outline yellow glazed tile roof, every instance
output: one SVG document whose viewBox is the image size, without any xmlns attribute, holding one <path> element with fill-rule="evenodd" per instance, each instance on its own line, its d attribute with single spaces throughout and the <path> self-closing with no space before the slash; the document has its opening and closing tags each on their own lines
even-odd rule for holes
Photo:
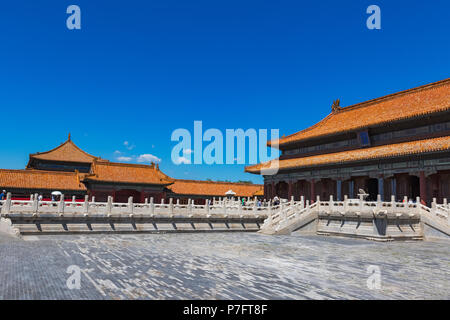
<svg viewBox="0 0 450 320">
<path fill-rule="evenodd" d="M 338 108 L 318 123 L 306 129 L 288 136 L 279 139 L 279 146 L 283 146 L 289 144 L 322 137 L 363 129 L 372 126 L 377 126 L 401 120 L 417 117 L 448 110 L 450 109 L 450 78 L 448 79 L 400 92 L 354 105 L 342 108 Z M 268 145 L 273 145 L 273 141 L 269 141 Z"/>
<path fill-rule="evenodd" d="M 368 148 L 359 149 L 341 152 L 318 155 L 308 157 L 279 160 L 278 166 L 280 170 L 287 169 L 294 169 L 334 164 L 340 164 L 358 161 L 371 160 L 396 157 L 419 154 L 443 151 L 450 151 L 450 136 L 444 137 L 434 138 L 386 145 Z M 264 174 L 264 170 L 267 170 L 273 162 L 264 163 L 246 167 L 244 171 L 251 173 L 259 173 Z"/>
</svg>

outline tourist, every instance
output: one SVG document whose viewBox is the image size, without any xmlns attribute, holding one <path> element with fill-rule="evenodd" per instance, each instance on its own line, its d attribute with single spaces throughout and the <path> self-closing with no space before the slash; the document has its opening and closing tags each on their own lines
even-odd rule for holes
<svg viewBox="0 0 450 320">
<path fill-rule="evenodd" d="M 0 192 L 0 200 L 4 200 L 6 196 L 6 192 L 4 189 L 1 194 Z"/>
<path fill-rule="evenodd" d="M 38 197 L 38 201 L 42 201 L 43 197 L 41 193 Z"/>
<path fill-rule="evenodd" d="M 279 205 L 280 203 L 280 201 L 277 195 L 276 194 L 273 200 L 275 206 Z"/>
</svg>

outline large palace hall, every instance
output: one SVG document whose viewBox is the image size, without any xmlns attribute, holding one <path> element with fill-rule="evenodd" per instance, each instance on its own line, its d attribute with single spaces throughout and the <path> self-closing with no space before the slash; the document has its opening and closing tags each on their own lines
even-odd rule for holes
<svg viewBox="0 0 450 320">
<path fill-rule="evenodd" d="M 440 81 L 342 108 L 338 99 L 332 105 L 330 114 L 318 123 L 301 131 L 268 143 L 269 146 L 276 146 L 276 141 L 281 152 L 280 158 L 274 161 L 246 167 L 246 172 L 264 175 L 264 194 L 268 199 L 277 195 L 285 199 L 293 196 L 297 199 L 301 196 L 313 201 L 319 196 L 325 200 L 331 195 L 340 200 L 346 195 L 354 198 L 362 188 L 373 200 L 379 193 L 384 200 L 389 200 L 393 194 L 398 200 L 407 197 L 414 200 L 418 196 L 428 204 L 434 197 L 441 201 L 445 198 L 450 198 L 450 79 Z M 276 174 L 272 174 L 271 166 L 276 166 L 280 169 Z"/>
<path fill-rule="evenodd" d="M 26 169 L 18 170 L 0 169 L 0 190 L 4 189 L 12 193 L 13 198 L 29 198 L 31 194 L 37 193 L 42 195 L 44 199 L 49 199 L 53 191 L 59 191 L 68 198 L 74 197 L 81 199 L 88 195 L 90 200 L 94 196 L 96 201 L 106 201 L 108 196 L 112 196 L 114 202 L 127 202 L 132 195 L 134 202 L 142 202 L 153 197 L 155 202 L 171 198 L 182 203 L 187 203 L 188 199 L 192 199 L 195 204 L 203 204 L 206 199 L 211 199 L 215 197 L 225 197 L 228 192 L 238 197 L 261 197 L 263 193 L 263 186 L 254 184 L 175 179 L 168 176 L 161 171 L 158 164 L 153 163 L 149 165 L 112 162 L 89 154 L 82 150 L 74 143 L 69 135 L 68 140 L 52 150 L 29 155 L 29 159 Z"/>
</svg>

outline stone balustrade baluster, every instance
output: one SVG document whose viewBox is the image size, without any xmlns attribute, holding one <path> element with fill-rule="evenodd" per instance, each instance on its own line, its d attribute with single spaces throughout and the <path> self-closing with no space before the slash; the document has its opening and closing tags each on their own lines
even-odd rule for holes
<svg viewBox="0 0 450 320">
<path fill-rule="evenodd" d="M 155 208 L 154 203 L 154 199 L 152 196 L 150 199 L 150 203 L 149 207 L 150 215 L 154 215 Z"/>
<path fill-rule="evenodd" d="M 207 199 L 205 201 L 205 211 L 207 216 L 209 215 L 210 211 L 210 201 L 211 200 Z"/>
<path fill-rule="evenodd" d="M 173 198 L 169 198 L 169 215 L 173 215 L 174 211 L 174 209 Z"/>
<path fill-rule="evenodd" d="M 85 195 L 84 200 L 83 207 L 83 211 L 86 215 L 89 211 L 89 196 L 87 195 Z"/>
<path fill-rule="evenodd" d="M 395 213 L 396 211 L 396 200 L 394 195 L 391 195 L 391 213 Z"/>
<path fill-rule="evenodd" d="M 112 198 L 111 196 L 108 196 L 107 200 L 106 209 L 106 213 L 107 215 L 111 215 L 112 211 L 112 205 L 113 207 Z"/>
<path fill-rule="evenodd" d="M 329 206 L 329 213 L 332 213 L 334 209 L 334 204 L 333 195 L 330 195 Z"/>
<path fill-rule="evenodd" d="M 0 207 L 2 215 L 3 214 L 10 214 L 11 210 L 12 199 L 12 196 L 10 192 L 8 192 L 6 196 L 6 198 L 5 202 L 4 202 L 2 207 Z"/>
<path fill-rule="evenodd" d="M 61 194 L 60 199 L 58 206 L 58 214 L 60 215 L 64 214 L 65 206 L 65 201 L 64 194 Z"/>
<path fill-rule="evenodd" d="M 133 198 L 131 195 L 128 199 L 128 212 L 129 214 L 133 214 L 134 210 Z"/>
<path fill-rule="evenodd" d="M 39 198 L 37 193 L 36 193 L 33 200 L 32 212 L 36 214 L 37 214 L 39 210 L 38 211 L 39 207 Z"/>
</svg>

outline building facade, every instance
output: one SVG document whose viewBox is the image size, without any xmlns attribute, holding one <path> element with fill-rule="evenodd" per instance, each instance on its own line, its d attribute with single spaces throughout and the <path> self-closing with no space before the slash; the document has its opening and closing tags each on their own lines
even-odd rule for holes
<svg viewBox="0 0 450 320">
<path fill-rule="evenodd" d="M 247 167 L 246 172 L 264 175 L 264 193 L 267 198 L 277 196 L 288 199 L 292 196 L 298 200 L 301 195 L 313 202 L 319 195 L 323 200 L 332 197 L 341 200 L 346 195 L 353 198 L 362 190 L 369 195 L 369 199 L 376 199 L 378 194 L 385 200 L 394 195 L 398 200 L 407 197 L 414 200 L 419 196 L 427 204 L 435 197 L 439 201 L 450 196 L 450 79 L 440 81 L 346 107 L 341 107 L 338 99 L 333 103 L 331 113 L 320 122 L 304 130 L 268 143 L 268 145 L 280 148 L 281 154 L 278 160 Z M 277 174 L 272 174 L 272 167 L 278 168 Z"/>
<path fill-rule="evenodd" d="M 0 169 L 0 190 L 4 189 L 11 193 L 14 199 L 29 198 L 31 194 L 39 193 L 46 199 L 51 199 L 52 191 L 60 191 L 68 198 L 83 199 L 86 195 L 100 202 L 107 201 L 108 196 L 113 197 L 114 202 L 127 202 L 129 197 L 133 197 L 133 201 L 142 203 L 147 199 L 153 198 L 154 202 L 159 202 L 163 199 L 173 198 L 182 202 L 186 202 L 190 199 L 199 204 L 204 203 L 205 199 L 211 199 L 215 197 L 225 197 L 227 191 L 232 190 L 239 197 L 247 197 L 262 196 L 263 185 L 250 184 L 213 182 L 208 181 L 172 179 L 161 171 L 158 164 L 153 163 L 149 165 L 112 162 L 89 154 L 76 146 L 69 135 L 68 139 L 58 147 L 46 152 L 30 154 L 28 163 L 25 170 L 18 170 Z"/>
</svg>

